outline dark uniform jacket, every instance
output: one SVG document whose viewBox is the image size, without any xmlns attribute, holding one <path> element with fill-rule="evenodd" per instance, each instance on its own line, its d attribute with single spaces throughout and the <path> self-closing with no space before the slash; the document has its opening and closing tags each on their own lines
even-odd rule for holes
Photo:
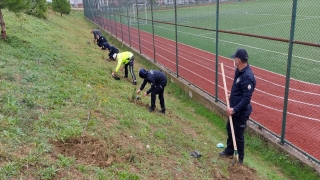
<svg viewBox="0 0 320 180">
<path fill-rule="evenodd" d="M 149 70 L 145 72 L 147 73 L 146 74 L 143 83 L 141 85 L 140 90 L 143 90 L 146 84 L 146 83 L 150 83 L 151 87 L 147 92 L 147 94 L 151 93 L 156 87 L 160 87 L 163 90 L 167 83 L 167 79 L 164 73 L 160 71 L 156 70 Z"/>
<path fill-rule="evenodd" d="M 115 53 L 119 53 L 119 50 L 115 47 L 111 45 L 109 45 L 108 49 L 110 53 L 108 54 L 113 55 Z"/>
<path fill-rule="evenodd" d="M 233 116 L 244 117 L 249 117 L 252 111 L 252 107 L 250 103 L 251 101 L 252 94 L 254 90 L 256 85 L 256 81 L 253 73 L 249 65 L 249 63 L 245 68 L 240 71 L 236 69 L 233 83 L 230 96 L 230 107 L 234 109 L 235 114 L 234 112 Z"/>
<path fill-rule="evenodd" d="M 103 47 L 104 43 L 108 43 L 108 42 L 104 36 L 100 36 L 98 40 L 97 39 L 97 44 L 99 47 Z"/>
</svg>

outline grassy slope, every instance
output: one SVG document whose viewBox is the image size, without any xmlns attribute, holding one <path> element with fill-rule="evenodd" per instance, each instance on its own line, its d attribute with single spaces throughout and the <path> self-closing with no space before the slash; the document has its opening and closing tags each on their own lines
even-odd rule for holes
<svg viewBox="0 0 320 180">
<path fill-rule="evenodd" d="M 168 112 L 166 116 L 146 112 L 146 108 L 129 102 L 134 88 L 128 81 L 114 81 L 110 75 L 110 70 L 115 67 L 115 62 L 105 63 L 106 53 L 101 51 L 94 44 L 86 44 L 93 39 L 88 30 L 96 27 L 83 18 L 83 12 L 72 11 L 71 15 L 61 17 L 57 14 L 51 12 L 47 21 L 41 20 L 25 15 L 25 20 L 18 19 L 11 13 L 4 11 L 8 38 L 6 42 L 0 40 L 0 116 L 0 179 L 18 178 L 55 179 L 63 178 L 70 179 L 78 178 L 83 179 L 148 179 L 152 178 L 161 179 L 211 179 L 215 173 L 225 177 L 229 176 L 227 169 L 228 162 L 218 158 L 217 153 L 221 150 L 216 148 L 216 143 L 225 142 L 226 136 L 223 120 L 199 105 L 193 102 L 173 84 L 169 84 L 165 95 Z M 129 152 L 141 150 L 144 154 L 133 165 L 127 162 L 118 162 L 106 168 L 80 163 L 73 158 L 59 155 L 55 158 L 51 154 L 55 149 L 50 140 L 66 140 L 72 137 L 79 137 L 87 123 L 86 116 L 91 109 L 94 113 L 87 126 L 86 133 L 108 144 L 113 139 L 118 138 L 123 141 L 132 141 L 125 137 L 132 137 L 134 144 L 129 143 L 128 148 L 114 149 L 115 153 L 120 156 Z M 258 176 L 262 179 L 315 179 L 316 174 L 303 167 L 298 174 L 294 171 L 300 167 L 283 155 L 282 156 L 272 151 L 269 155 L 260 140 L 256 138 L 247 137 L 248 146 L 245 164 L 257 171 Z M 136 54 L 135 72 L 141 67 L 153 68 Z M 197 149 L 205 156 L 197 162 L 189 157 L 189 153 Z M 106 35 L 108 40 L 123 51 L 127 48 L 122 46 L 113 38 Z M 149 98 L 142 97 L 143 104 L 148 104 Z M 146 144 L 151 146 L 150 150 L 145 149 Z M 253 150 L 259 148 L 260 154 Z M 139 78 L 138 84 L 142 83 Z"/>
</svg>

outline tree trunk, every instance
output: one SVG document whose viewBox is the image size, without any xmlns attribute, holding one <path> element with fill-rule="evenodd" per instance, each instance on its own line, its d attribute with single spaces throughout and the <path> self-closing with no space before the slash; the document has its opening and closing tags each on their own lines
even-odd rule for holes
<svg viewBox="0 0 320 180">
<path fill-rule="evenodd" d="M 1 31 L 1 35 L 3 39 L 6 39 L 6 30 L 4 21 L 2 11 L 0 6 L 0 19 Z"/>
</svg>

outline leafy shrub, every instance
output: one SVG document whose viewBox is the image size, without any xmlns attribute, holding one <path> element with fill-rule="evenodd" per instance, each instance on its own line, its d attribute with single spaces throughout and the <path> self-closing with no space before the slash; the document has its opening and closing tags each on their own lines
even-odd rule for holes
<svg viewBox="0 0 320 180">
<path fill-rule="evenodd" d="M 52 9 L 57 12 L 59 12 L 62 17 L 62 14 L 70 14 L 71 8 L 70 2 L 66 0 L 52 0 Z"/>
<path fill-rule="evenodd" d="M 47 9 L 47 4 L 46 0 L 32 0 L 31 8 L 25 12 L 28 14 L 39 18 L 41 18 L 46 19 L 47 17 L 47 13 L 46 15 Z"/>
</svg>

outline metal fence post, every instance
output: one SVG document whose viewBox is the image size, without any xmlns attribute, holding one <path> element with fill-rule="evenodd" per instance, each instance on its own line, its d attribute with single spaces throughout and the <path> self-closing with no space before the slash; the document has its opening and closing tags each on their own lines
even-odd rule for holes
<svg viewBox="0 0 320 180">
<path fill-rule="evenodd" d="M 139 50 L 140 55 L 141 53 L 141 48 L 140 37 L 140 33 L 139 18 L 138 8 L 138 4 L 137 0 L 136 1 L 136 6 L 137 16 L 138 30 L 138 36 Z"/>
<path fill-rule="evenodd" d="M 215 91 L 216 93 L 215 98 L 215 102 L 218 102 L 218 74 L 219 76 L 218 70 L 219 66 L 218 68 L 219 57 L 218 52 L 219 52 L 218 47 L 219 42 L 218 44 L 219 37 L 218 39 L 219 31 L 219 0 L 217 0 L 216 3 L 216 50 L 215 54 L 216 60 L 216 67 L 215 65 L 216 73 L 216 78 Z"/>
<path fill-rule="evenodd" d="M 122 24 L 122 13 L 121 15 L 122 11 L 121 10 L 120 15 L 120 24 L 121 38 L 121 42 L 123 42 L 123 37 Z"/>
<path fill-rule="evenodd" d="M 102 7 L 101 6 L 97 6 L 99 7 L 99 26 L 102 27 L 103 22 L 101 21 L 103 21 L 102 17 L 103 17 Z"/>
<path fill-rule="evenodd" d="M 130 19 L 129 15 L 129 11 L 128 6 L 129 2 L 127 2 L 127 7 L 126 5 L 127 11 L 127 21 L 128 33 L 129 45 L 131 48 L 131 40 L 130 35 L 131 37 L 130 32 L 130 26 L 129 17 Z"/>
<path fill-rule="evenodd" d="M 153 16 L 153 0 L 150 0 L 151 6 L 151 12 L 152 26 L 152 35 L 153 39 L 152 37 L 153 41 L 153 45 L 154 59 L 155 64 L 156 62 L 156 54 L 155 45 L 154 30 L 154 23 L 153 19 L 154 21 Z"/>
<path fill-rule="evenodd" d="M 108 20 L 109 24 L 109 28 L 108 28 L 110 33 L 112 34 L 112 30 L 111 17 L 111 9 L 112 8 L 108 7 L 108 13 L 109 17 Z"/>
<path fill-rule="evenodd" d="M 117 39 L 117 29 L 116 16 L 116 9 L 117 8 L 113 7 L 113 17 L 114 15 L 113 19 L 114 25 L 114 30 L 115 32 L 114 33 Z"/>
<path fill-rule="evenodd" d="M 178 65 L 178 40 L 177 25 L 177 11 L 176 0 L 174 0 L 174 4 L 175 18 L 175 32 L 176 48 L 176 71 L 177 77 L 179 76 Z"/>
<path fill-rule="evenodd" d="M 282 128 L 281 133 L 280 144 L 284 145 L 285 134 L 287 109 L 288 102 L 288 98 L 290 79 L 290 75 L 292 58 L 293 44 L 295 28 L 296 17 L 297 1 L 298 0 L 293 0 L 292 14 L 291 23 L 290 36 L 288 54 L 287 68 L 286 75 L 286 81 L 284 99 L 283 115 L 282 122 Z"/>
</svg>

